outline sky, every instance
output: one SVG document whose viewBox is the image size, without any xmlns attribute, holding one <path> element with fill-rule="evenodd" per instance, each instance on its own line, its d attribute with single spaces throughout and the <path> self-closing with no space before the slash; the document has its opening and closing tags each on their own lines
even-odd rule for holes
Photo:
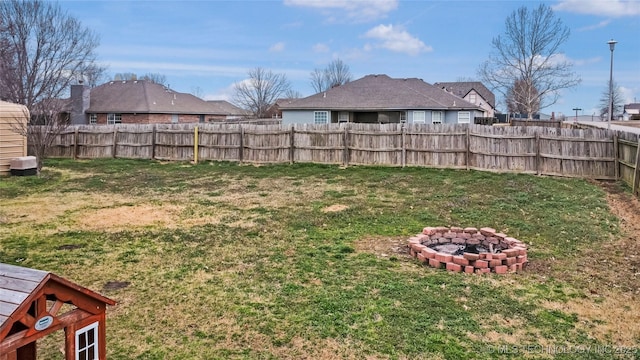
<svg viewBox="0 0 640 360">
<path fill-rule="evenodd" d="M 540 1 L 431 1 L 371 0 L 155 1 L 59 1 L 61 7 L 100 36 L 100 46 L 96 49 L 99 62 L 106 67 L 109 80 L 117 73 L 157 73 L 165 75 L 170 87 L 179 92 L 193 93 L 207 100 L 232 100 L 234 84 L 246 79 L 249 71 L 258 67 L 286 75 L 294 90 L 307 97 L 314 94 L 309 74 L 316 68 L 322 69 L 334 59 L 340 59 L 349 66 L 354 80 L 370 74 L 385 74 L 395 78 L 419 78 L 429 83 L 478 79 L 477 69 L 490 56 L 492 39 L 504 33 L 506 17 L 521 6 L 536 7 Z M 598 114 L 599 103 L 608 86 L 611 53 L 607 41 L 614 38 L 617 42 L 614 53 L 613 75 L 626 103 L 640 102 L 640 0 L 560 0 L 545 2 L 571 31 L 569 39 L 561 48 L 562 56 L 573 64 L 573 70 L 583 80 L 577 87 L 562 91 L 559 102 L 541 112 L 575 116 L 574 108 L 581 108 L 580 115 Z M 498 110 L 506 110 L 497 92 Z"/>
</svg>

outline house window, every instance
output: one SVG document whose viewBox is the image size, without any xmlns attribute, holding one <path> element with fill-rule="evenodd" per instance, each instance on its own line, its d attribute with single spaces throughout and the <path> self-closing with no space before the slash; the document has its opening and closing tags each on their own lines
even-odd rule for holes
<svg viewBox="0 0 640 360">
<path fill-rule="evenodd" d="M 97 114 L 90 114 L 89 119 L 89 124 L 93 125 L 97 124 Z"/>
<path fill-rule="evenodd" d="M 121 114 L 118 114 L 111 113 L 107 114 L 107 124 L 112 125 L 117 124 L 121 124 Z"/>
<path fill-rule="evenodd" d="M 425 123 L 425 119 L 426 119 L 425 115 L 425 111 L 413 111 L 413 123 Z"/>
<path fill-rule="evenodd" d="M 328 112 L 326 111 L 315 111 L 314 114 L 314 124 L 326 124 L 328 121 Z"/>
<path fill-rule="evenodd" d="M 477 100 L 477 98 L 476 94 L 470 94 L 469 97 L 469 102 L 472 102 L 470 103 L 475 104 Z"/>
<path fill-rule="evenodd" d="M 179 121 L 179 115 L 177 114 L 172 114 L 171 119 L 171 123 L 178 123 Z"/>
<path fill-rule="evenodd" d="M 458 123 L 470 123 L 470 112 L 466 111 L 462 111 L 458 112 Z"/>
<path fill-rule="evenodd" d="M 432 114 L 432 123 L 435 124 L 442 124 L 443 116 L 443 112 L 441 111 L 433 111 Z"/>
<path fill-rule="evenodd" d="M 402 111 L 401 113 L 400 111 L 400 123 L 406 123 L 407 121 L 407 116 L 406 112 Z"/>
<path fill-rule="evenodd" d="M 89 325 L 76 331 L 75 334 L 75 341 L 76 345 L 75 360 L 99 360 L 98 347 L 98 322 Z"/>
<path fill-rule="evenodd" d="M 347 112 L 339 112 L 338 117 L 338 122 L 341 123 L 345 123 L 349 121 L 349 113 Z"/>
</svg>

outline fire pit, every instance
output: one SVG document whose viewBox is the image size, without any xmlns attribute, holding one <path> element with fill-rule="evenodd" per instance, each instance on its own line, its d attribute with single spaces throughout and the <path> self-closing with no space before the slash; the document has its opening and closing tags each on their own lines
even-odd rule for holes
<svg viewBox="0 0 640 360">
<path fill-rule="evenodd" d="M 486 227 L 479 229 L 471 227 L 464 228 L 458 227 L 425 227 L 421 233 L 409 238 L 409 246 L 411 255 L 427 265 L 436 268 L 445 268 L 449 271 L 471 273 L 488 273 L 492 272 L 502 274 L 509 272 L 521 272 L 527 264 L 527 246 L 519 240 L 498 232 L 494 229 Z"/>
</svg>

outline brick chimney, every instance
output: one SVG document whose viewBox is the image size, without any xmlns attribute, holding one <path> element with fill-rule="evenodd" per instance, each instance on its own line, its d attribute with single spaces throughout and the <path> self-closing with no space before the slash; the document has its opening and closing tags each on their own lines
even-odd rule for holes
<svg viewBox="0 0 640 360">
<path fill-rule="evenodd" d="M 83 85 L 82 81 L 79 81 L 79 84 L 75 85 L 71 85 L 71 110 L 70 123 L 73 125 L 77 125 L 88 124 L 88 118 L 85 112 L 89 107 L 90 103 L 90 87 Z"/>
</svg>

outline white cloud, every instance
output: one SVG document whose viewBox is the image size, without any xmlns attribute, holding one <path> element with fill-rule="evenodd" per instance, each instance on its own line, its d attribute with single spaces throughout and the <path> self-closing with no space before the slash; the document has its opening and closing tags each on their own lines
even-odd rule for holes
<svg viewBox="0 0 640 360">
<path fill-rule="evenodd" d="M 273 45 L 269 48 L 269 52 L 280 52 L 284 50 L 285 48 L 285 43 L 283 42 L 279 42 Z"/>
<path fill-rule="evenodd" d="M 378 44 L 372 45 L 369 44 L 365 45 L 365 49 L 369 50 L 373 47 L 379 47 L 387 49 L 391 51 L 409 54 L 410 55 L 416 55 L 422 52 L 427 52 L 432 51 L 431 47 L 426 45 L 419 39 L 410 34 L 400 26 L 386 25 L 381 24 L 371 29 L 364 35 L 365 37 L 379 40 Z"/>
<path fill-rule="evenodd" d="M 398 5 L 398 0 L 284 0 L 284 4 L 288 6 L 308 7 L 325 10 L 331 21 L 336 21 L 341 17 L 345 17 L 351 21 L 372 21 L 384 17 L 388 13 L 396 9 Z"/>
<path fill-rule="evenodd" d="M 555 54 L 549 58 L 550 63 L 554 65 L 562 63 L 569 63 L 573 65 L 578 66 L 586 65 L 600 62 L 603 59 L 599 56 L 590 58 L 582 59 L 573 59 L 569 57 L 562 53 L 557 53 L 559 54 Z M 537 57 L 537 60 L 540 61 L 543 57 Z"/>
<path fill-rule="evenodd" d="M 634 103 L 636 99 L 635 93 L 634 89 L 621 86 L 619 86 L 619 89 L 623 99 L 624 104 Z"/>
<path fill-rule="evenodd" d="M 318 43 L 314 45 L 313 44 L 312 50 L 317 53 L 325 53 L 330 51 L 330 49 L 328 45 L 322 43 Z"/>
<path fill-rule="evenodd" d="M 633 16 L 640 16 L 640 1 L 634 0 L 625 1 L 621 0 L 609 0 L 605 1 L 601 0 L 562 0 L 557 4 L 552 6 L 553 10 L 560 11 L 564 11 L 582 14 L 616 17 Z"/>
<path fill-rule="evenodd" d="M 605 27 L 612 21 L 610 20 L 604 20 L 600 22 L 599 23 L 587 26 L 577 29 L 579 31 L 588 31 L 597 29 Z"/>
</svg>

